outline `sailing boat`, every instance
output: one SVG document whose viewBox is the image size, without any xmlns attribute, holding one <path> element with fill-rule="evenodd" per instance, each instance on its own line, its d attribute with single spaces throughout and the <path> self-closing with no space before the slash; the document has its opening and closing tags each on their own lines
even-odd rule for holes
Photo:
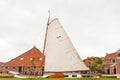
<svg viewBox="0 0 120 80">
<path fill-rule="evenodd" d="M 74 47 L 67 34 L 63 28 L 63 27 L 60 22 L 58 18 L 57 18 L 53 20 L 47 24 L 45 39 L 43 52 L 45 55 L 46 56 L 45 61 L 45 66 L 44 70 L 45 74 L 51 75 L 49 74 L 54 73 L 61 72 L 65 74 L 63 75 L 69 75 L 67 76 L 71 75 L 80 74 L 80 71 L 88 71 L 89 69 L 84 63 L 78 54 L 78 53 Z"/>
</svg>

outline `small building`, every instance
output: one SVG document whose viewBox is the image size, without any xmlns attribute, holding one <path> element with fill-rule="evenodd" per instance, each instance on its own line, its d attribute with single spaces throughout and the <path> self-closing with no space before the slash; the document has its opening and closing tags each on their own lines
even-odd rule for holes
<svg viewBox="0 0 120 80">
<path fill-rule="evenodd" d="M 15 72 L 26 75 L 41 75 L 42 73 L 43 66 L 44 64 L 45 58 L 44 54 L 39 51 L 36 47 L 33 47 L 33 48 L 17 57 L 1 65 L 0 66 L 0 73 L 4 73 Z"/>
<path fill-rule="evenodd" d="M 120 49 L 116 51 L 116 52 L 108 54 L 107 52 L 106 55 L 103 59 L 102 68 L 103 68 L 103 72 L 106 74 L 120 74 Z"/>
<path fill-rule="evenodd" d="M 83 61 L 86 65 L 88 67 L 92 66 L 90 65 L 94 63 L 92 60 L 88 59 L 84 59 Z"/>
</svg>

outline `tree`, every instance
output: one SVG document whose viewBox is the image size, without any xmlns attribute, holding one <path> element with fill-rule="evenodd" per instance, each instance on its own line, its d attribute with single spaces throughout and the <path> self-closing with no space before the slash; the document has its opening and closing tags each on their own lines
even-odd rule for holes
<svg viewBox="0 0 120 80">
<path fill-rule="evenodd" d="M 86 58 L 89 60 L 89 64 L 88 67 L 90 68 L 91 72 L 96 73 L 101 73 L 102 71 L 102 57 L 92 57 L 94 56 Z"/>
</svg>

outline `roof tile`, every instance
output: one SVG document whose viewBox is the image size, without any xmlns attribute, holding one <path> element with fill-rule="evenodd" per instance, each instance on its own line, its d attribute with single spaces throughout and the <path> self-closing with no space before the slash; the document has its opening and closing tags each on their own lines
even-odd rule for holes
<svg viewBox="0 0 120 80">
<path fill-rule="evenodd" d="M 40 52 L 37 48 L 33 47 L 35 48 L 33 48 L 28 51 L 13 59 L 6 63 L 5 65 L 12 66 L 39 66 L 44 65 L 45 58 L 44 54 Z"/>
</svg>

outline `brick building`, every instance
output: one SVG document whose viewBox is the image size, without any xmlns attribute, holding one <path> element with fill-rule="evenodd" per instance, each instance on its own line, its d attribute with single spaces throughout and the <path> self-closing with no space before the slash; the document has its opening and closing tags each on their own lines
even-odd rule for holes
<svg viewBox="0 0 120 80">
<path fill-rule="evenodd" d="M 120 48 L 119 50 L 113 53 L 108 54 L 107 52 L 106 56 L 103 58 L 102 69 L 103 67 L 103 72 L 106 74 L 120 74 Z"/>
<path fill-rule="evenodd" d="M 1 63 L 0 66 L 0 71 L 1 75 L 3 73 L 9 73 L 11 71 L 20 73 L 26 75 L 41 75 L 42 73 L 42 67 L 44 64 L 45 57 L 43 53 L 42 53 L 35 47 L 33 47 L 33 48 L 17 57 L 5 63 Z"/>
<path fill-rule="evenodd" d="M 88 59 L 84 59 L 83 61 L 86 65 L 88 67 L 92 66 L 90 65 L 95 63 L 93 62 L 95 61 Z"/>
</svg>

